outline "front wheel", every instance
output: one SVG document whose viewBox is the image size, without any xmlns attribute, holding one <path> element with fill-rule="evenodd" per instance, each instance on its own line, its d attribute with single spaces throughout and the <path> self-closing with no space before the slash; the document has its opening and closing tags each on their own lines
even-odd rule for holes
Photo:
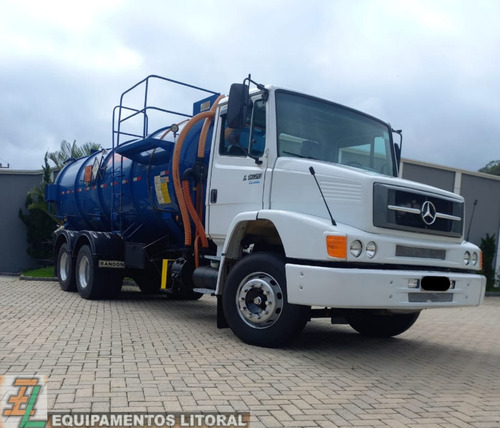
<svg viewBox="0 0 500 428">
<path fill-rule="evenodd" d="M 226 319 L 231 329 L 235 335 L 248 344 L 265 347 L 277 347 L 290 341 L 303 329 L 309 317 L 310 307 L 290 304 L 287 299 L 285 264 L 282 257 L 273 253 L 255 253 L 241 259 L 229 273 L 223 295 L 223 306 Z"/>
<path fill-rule="evenodd" d="M 385 338 L 398 335 L 406 331 L 415 323 L 421 312 L 400 313 L 382 312 L 366 310 L 355 310 L 345 318 L 349 325 L 359 333 L 365 336 L 372 337 Z"/>
</svg>

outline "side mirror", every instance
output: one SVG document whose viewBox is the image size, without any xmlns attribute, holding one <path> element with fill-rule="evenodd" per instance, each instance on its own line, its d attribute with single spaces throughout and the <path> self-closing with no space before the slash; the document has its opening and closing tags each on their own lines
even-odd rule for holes
<svg viewBox="0 0 500 428">
<path fill-rule="evenodd" d="M 228 109 L 226 118 L 228 128 L 240 129 L 244 128 L 247 111 L 249 104 L 249 85 L 235 83 L 231 85 L 229 96 Z"/>
<path fill-rule="evenodd" d="M 402 148 L 403 142 L 402 130 L 397 130 L 391 129 L 393 133 L 397 134 L 399 137 L 399 144 L 393 142 L 394 146 L 394 151 L 396 163 L 396 169 L 399 173 L 400 172 L 401 164 Z"/>
<path fill-rule="evenodd" d="M 394 146 L 396 159 L 397 164 L 399 165 L 401 161 L 401 150 L 399 145 L 395 144 Z"/>
</svg>

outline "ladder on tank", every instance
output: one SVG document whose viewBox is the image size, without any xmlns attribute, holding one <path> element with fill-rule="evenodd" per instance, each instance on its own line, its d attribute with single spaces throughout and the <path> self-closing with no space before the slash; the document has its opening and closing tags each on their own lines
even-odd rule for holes
<svg viewBox="0 0 500 428">
<path fill-rule="evenodd" d="M 111 182 L 115 184 L 112 188 L 111 196 L 110 227 L 112 233 L 124 234 L 122 220 L 123 172 L 123 156 L 139 163 L 147 163 L 145 153 L 156 148 L 161 148 L 166 143 L 155 137 L 172 129 L 179 122 L 189 120 L 199 111 L 204 103 L 218 97 L 220 93 L 157 75 L 149 75 L 122 93 L 119 105 L 114 107 L 112 117 L 112 175 Z M 151 82 L 175 85 L 211 95 L 193 103 L 193 109 L 192 114 L 184 112 L 167 109 L 152 103 Z M 152 113 L 158 113 L 166 118 L 170 118 L 170 125 L 161 127 L 150 134 L 150 117 Z M 139 98 L 139 102 L 134 105 L 129 103 L 134 96 Z M 115 165 L 115 153 L 120 155 L 119 166 Z M 132 125 L 125 129 L 126 125 Z"/>
</svg>

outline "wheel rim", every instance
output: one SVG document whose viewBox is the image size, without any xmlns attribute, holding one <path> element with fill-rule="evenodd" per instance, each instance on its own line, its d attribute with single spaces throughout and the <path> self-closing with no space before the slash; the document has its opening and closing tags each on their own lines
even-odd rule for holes
<svg viewBox="0 0 500 428">
<path fill-rule="evenodd" d="M 61 254 L 59 262 L 59 277 L 63 282 L 67 280 L 69 276 L 69 271 L 70 267 L 68 254 L 65 252 Z"/>
<path fill-rule="evenodd" d="M 262 329 L 272 326 L 279 318 L 282 312 L 284 303 L 283 293 L 279 284 L 273 277 L 266 273 L 253 273 L 245 278 L 240 284 L 237 290 L 236 297 L 236 304 L 238 312 L 240 316 L 246 324 L 253 328 Z"/>
<path fill-rule="evenodd" d="M 90 264 L 89 260 L 87 256 L 83 256 L 80 260 L 79 266 L 78 269 L 78 275 L 79 283 L 81 288 L 84 289 L 88 286 L 89 282 L 89 274 Z"/>
</svg>

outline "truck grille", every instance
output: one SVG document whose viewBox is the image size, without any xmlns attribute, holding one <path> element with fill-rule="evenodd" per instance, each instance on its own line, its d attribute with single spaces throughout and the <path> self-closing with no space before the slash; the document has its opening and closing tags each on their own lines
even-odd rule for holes
<svg viewBox="0 0 500 428">
<path fill-rule="evenodd" d="M 463 220 L 464 214 L 464 206 L 463 201 L 435 194 L 422 192 L 416 190 L 383 184 L 375 182 L 374 187 L 373 222 L 374 226 L 387 228 L 454 237 L 462 236 L 464 224 Z"/>
</svg>

